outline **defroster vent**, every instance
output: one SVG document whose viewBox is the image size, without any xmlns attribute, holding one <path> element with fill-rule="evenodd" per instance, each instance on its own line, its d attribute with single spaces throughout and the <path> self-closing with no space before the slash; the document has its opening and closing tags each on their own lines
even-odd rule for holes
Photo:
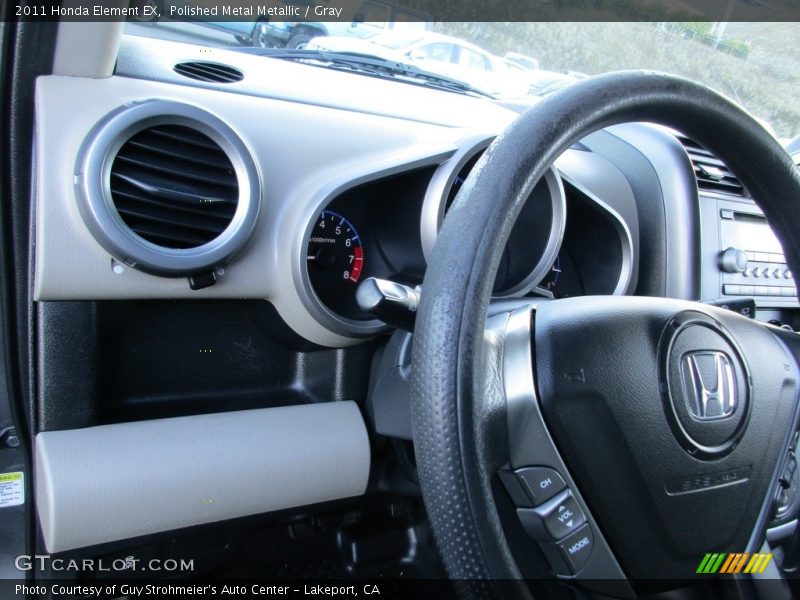
<svg viewBox="0 0 800 600">
<path fill-rule="evenodd" d="M 184 62 L 174 65 L 174 71 L 188 78 L 200 81 L 216 83 L 234 83 L 242 80 L 244 76 L 241 71 L 233 67 L 217 63 L 207 62 Z"/>
</svg>

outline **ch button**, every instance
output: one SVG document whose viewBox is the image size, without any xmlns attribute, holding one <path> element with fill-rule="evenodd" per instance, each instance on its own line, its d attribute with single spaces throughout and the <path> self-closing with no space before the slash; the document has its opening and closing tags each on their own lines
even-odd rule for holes
<svg viewBox="0 0 800 600">
<path fill-rule="evenodd" d="M 515 470 L 515 472 L 532 501 L 535 507 L 545 502 L 554 496 L 566 487 L 565 482 L 558 472 L 553 469 L 545 467 L 528 467 Z"/>
</svg>

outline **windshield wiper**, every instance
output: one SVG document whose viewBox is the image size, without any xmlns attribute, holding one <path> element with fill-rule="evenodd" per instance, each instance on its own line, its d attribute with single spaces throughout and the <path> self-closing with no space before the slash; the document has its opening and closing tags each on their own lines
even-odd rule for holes
<svg viewBox="0 0 800 600">
<path fill-rule="evenodd" d="M 461 81 L 426 71 L 415 66 L 404 63 L 363 54 L 303 49 L 266 51 L 260 48 L 242 49 L 247 52 L 271 58 L 299 61 L 311 61 L 310 64 L 373 76 L 400 80 L 410 83 L 465 94 L 474 94 L 490 98 L 495 98 L 490 94 L 475 88 Z"/>
</svg>

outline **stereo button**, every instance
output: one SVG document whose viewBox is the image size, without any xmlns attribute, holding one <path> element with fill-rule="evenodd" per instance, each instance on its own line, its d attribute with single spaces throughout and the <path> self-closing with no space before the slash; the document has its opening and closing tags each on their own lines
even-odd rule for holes
<svg viewBox="0 0 800 600">
<path fill-rule="evenodd" d="M 522 484 L 522 487 L 526 489 L 535 506 L 544 503 L 566 487 L 564 480 L 558 472 L 553 469 L 545 467 L 528 467 L 515 470 L 515 472 Z"/>
<path fill-rule="evenodd" d="M 561 539 L 573 532 L 586 522 L 585 515 L 570 491 L 566 490 L 545 504 L 533 509 L 518 508 L 517 513 L 524 528 L 529 535 L 535 539 L 542 541 L 553 541 Z"/>
<path fill-rule="evenodd" d="M 592 530 L 589 525 L 586 525 L 557 544 L 569 568 L 573 575 L 578 573 L 583 567 L 588 559 L 592 551 L 594 542 Z"/>
</svg>

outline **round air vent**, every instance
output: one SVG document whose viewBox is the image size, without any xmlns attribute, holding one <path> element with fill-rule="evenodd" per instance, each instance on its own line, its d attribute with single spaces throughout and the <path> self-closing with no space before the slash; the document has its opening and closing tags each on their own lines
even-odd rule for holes
<svg viewBox="0 0 800 600">
<path fill-rule="evenodd" d="M 179 74 L 191 79 L 207 82 L 224 83 L 234 83 L 242 80 L 244 76 L 241 71 L 231 66 L 210 62 L 183 62 L 177 64 L 173 67 L 174 71 Z"/>
<path fill-rule="evenodd" d="M 252 232 L 259 209 L 260 191 L 258 170 L 242 141 L 225 123 L 202 109 L 174 102 L 149 101 L 120 108 L 100 122 L 84 144 L 77 166 L 76 181 L 80 211 L 86 224 L 100 244 L 115 258 L 143 271 L 165 276 L 193 275 L 212 270 L 228 261 L 246 242 Z"/>
<path fill-rule="evenodd" d="M 126 141 L 117 153 L 110 170 L 110 190 L 113 204 L 123 221 L 135 233 L 154 244 L 170 248 L 195 248 L 216 239 L 232 221 L 238 202 L 238 183 L 232 163 L 223 150 L 212 139 L 196 130 L 182 125 L 162 125 L 145 129 Z"/>
</svg>

